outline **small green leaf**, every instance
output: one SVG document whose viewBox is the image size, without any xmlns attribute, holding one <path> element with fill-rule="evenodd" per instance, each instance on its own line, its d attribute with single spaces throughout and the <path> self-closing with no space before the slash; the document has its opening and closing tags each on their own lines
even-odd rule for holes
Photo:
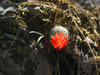
<svg viewBox="0 0 100 75">
<path fill-rule="evenodd" d="M 42 19 L 42 20 L 47 22 L 51 22 L 50 19 Z"/>
</svg>

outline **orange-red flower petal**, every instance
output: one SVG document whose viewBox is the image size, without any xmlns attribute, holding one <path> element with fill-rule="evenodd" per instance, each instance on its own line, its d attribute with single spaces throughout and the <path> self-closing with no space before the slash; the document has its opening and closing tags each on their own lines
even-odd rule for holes
<svg viewBox="0 0 100 75">
<path fill-rule="evenodd" d="M 53 35 L 50 36 L 51 40 L 52 41 L 50 41 L 54 48 L 58 49 L 59 50 L 60 50 L 67 44 L 69 39 L 66 39 L 67 35 L 63 35 L 63 34 L 64 33 L 60 32 L 59 36 L 56 32 L 54 37 Z"/>
</svg>

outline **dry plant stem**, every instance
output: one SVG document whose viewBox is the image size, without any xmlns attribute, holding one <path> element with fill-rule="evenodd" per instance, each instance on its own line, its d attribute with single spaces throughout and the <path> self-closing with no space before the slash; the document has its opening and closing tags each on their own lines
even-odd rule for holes
<svg viewBox="0 0 100 75">
<path fill-rule="evenodd" d="M 82 35 L 84 39 L 85 37 L 78 25 L 74 19 L 74 18 L 70 9 L 70 5 L 67 7 L 69 7 L 69 11 L 73 21 L 74 21 L 76 27 Z"/>
<path fill-rule="evenodd" d="M 52 4 L 52 2 L 48 2 L 40 1 L 32 1 L 30 2 L 23 2 L 19 4 L 22 5 L 41 5 L 48 4 L 48 5 Z"/>
<path fill-rule="evenodd" d="M 100 14 L 98 2 L 100 1 L 96 0 L 96 9 L 98 14 L 98 18 L 99 24 L 100 26 Z"/>
<path fill-rule="evenodd" d="M 80 69 L 79 71 L 80 65 L 79 63 L 78 68 L 78 72 L 77 70 L 78 74 L 79 75 L 80 75 Z"/>
<path fill-rule="evenodd" d="M 58 10 L 57 10 L 55 15 L 54 24 L 55 25 L 56 24 L 56 20 L 58 12 Z M 60 0 L 58 6 L 59 8 L 60 5 Z"/>
<path fill-rule="evenodd" d="M 98 38 L 98 37 L 95 32 L 93 26 L 94 28 L 94 26 L 89 19 L 88 14 L 87 16 L 87 12 L 86 14 L 83 9 L 76 3 L 75 4 L 84 14 L 88 20 L 92 29 L 93 32 L 96 38 L 96 42 Z"/>
<path fill-rule="evenodd" d="M 98 18 L 99 24 L 100 26 L 100 14 L 99 7 L 95 7 L 97 8 Z"/>
<path fill-rule="evenodd" d="M 93 50 L 88 42 L 86 40 L 87 45 L 88 43 L 89 49 L 90 49 L 93 56 L 93 59 L 96 67 L 97 75 L 98 75 L 98 66 L 96 61 L 95 63 L 95 57 L 94 59 L 95 56 L 93 52 Z"/>
<path fill-rule="evenodd" d="M 19 34 L 21 29 L 19 30 L 18 31 L 16 37 L 12 42 L 9 48 L 3 53 L 2 57 L 5 59 L 8 54 L 9 56 L 9 51 L 11 51 L 11 47 L 14 45 L 15 41 L 17 38 Z"/>
<path fill-rule="evenodd" d="M 85 37 L 83 33 L 81 31 L 78 25 L 74 19 L 72 14 L 70 10 L 70 5 L 69 7 L 69 11 L 71 15 L 73 22 L 74 20 L 75 25 L 81 34 L 82 34 L 84 38 L 85 40 Z M 90 49 L 93 56 L 93 60 L 95 60 L 94 57 L 95 56 L 93 52 L 93 50 L 88 42 L 86 40 L 86 42 L 88 45 L 89 49 Z M 94 61 L 96 67 L 97 75 L 98 75 L 98 70 L 97 63 Z M 89 19 L 87 15 L 85 14 L 88 19 L 93 30 L 94 32 L 94 30 Z M 84 13 L 85 13 L 82 9 L 81 7 L 81 9 L 83 12 Z M 75 2 L 75 4 L 76 4 L 76 3 Z M 78 7 L 79 7 L 79 6 L 78 5 Z"/>
<path fill-rule="evenodd" d="M 56 24 L 56 20 L 58 11 L 57 10 L 54 21 L 54 26 Z"/>
<path fill-rule="evenodd" d="M 29 23 L 31 20 L 40 15 L 41 14 L 37 14 L 37 15 L 31 17 L 26 23 Z"/>
<path fill-rule="evenodd" d="M 54 74 L 58 75 L 56 74 L 60 75 L 60 71 L 58 71 L 57 70 L 59 70 L 59 63 L 58 65 L 59 61 L 59 60 L 60 59 L 56 60 L 56 57 L 54 56 L 56 61 L 57 61 L 56 63 L 57 69 L 56 69 L 56 73 Z M 58 74 L 58 72 L 59 72 L 59 73 Z"/>
<path fill-rule="evenodd" d="M 57 51 L 56 50 L 57 56 L 57 60 L 55 56 L 54 57 L 56 61 L 56 62 L 57 66 L 56 64 L 57 68 L 56 71 L 56 75 L 60 75 L 59 63 L 59 55 Z"/>
</svg>

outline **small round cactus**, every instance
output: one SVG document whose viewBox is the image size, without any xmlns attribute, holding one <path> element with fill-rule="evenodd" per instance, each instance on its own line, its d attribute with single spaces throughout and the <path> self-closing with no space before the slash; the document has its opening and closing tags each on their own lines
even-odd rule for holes
<svg viewBox="0 0 100 75">
<path fill-rule="evenodd" d="M 57 50 L 62 50 L 63 47 L 68 43 L 69 39 L 68 38 L 69 34 L 67 28 L 60 26 L 56 26 L 52 28 L 49 33 L 50 42 L 54 48 L 59 49 Z"/>
</svg>

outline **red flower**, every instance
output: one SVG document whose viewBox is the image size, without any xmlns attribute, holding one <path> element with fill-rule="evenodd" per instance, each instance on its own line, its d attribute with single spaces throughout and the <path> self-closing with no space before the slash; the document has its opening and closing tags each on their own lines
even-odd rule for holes
<svg viewBox="0 0 100 75">
<path fill-rule="evenodd" d="M 58 49 L 59 50 L 60 50 L 67 44 L 69 39 L 66 39 L 67 35 L 63 35 L 63 34 L 64 33 L 60 32 L 59 36 L 56 32 L 55 36 L 51 35 L 50 38 L 51 36 L 51 41 L 50 41 L 54 48 Z"/>
</svg>

